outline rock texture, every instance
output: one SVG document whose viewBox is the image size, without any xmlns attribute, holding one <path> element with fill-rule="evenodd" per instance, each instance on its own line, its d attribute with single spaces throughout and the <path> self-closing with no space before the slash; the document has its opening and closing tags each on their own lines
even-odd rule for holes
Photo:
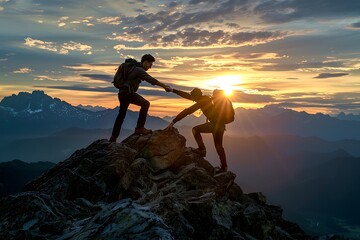
<svg viewBox="0 0 360 240">
<path fill-rule="evenodd" d="M 268 205 L 264 196 L 260 193 L 244 194 L 239 186 L 234 181 L 236 175 L 230 172 L 214 175 L 214 168 L 204 159 L 185 146 L 185 138 L 174 129 L 169 131 L 158 130 L 147 136 L 132 135 L 120 143 L 111 143 L 106 140 L 98 140 L 86 148 L 75 152 L 70 158 L 60 163 L 26 186 L 26 192 L 13 195 L 0 199 L 0 239 L 150 239 L 237 239 L 241 240 L 268 239 L 312 239 L 294 223 L 282 219 L 282 209 L 277 206 Z"/>
</svg>

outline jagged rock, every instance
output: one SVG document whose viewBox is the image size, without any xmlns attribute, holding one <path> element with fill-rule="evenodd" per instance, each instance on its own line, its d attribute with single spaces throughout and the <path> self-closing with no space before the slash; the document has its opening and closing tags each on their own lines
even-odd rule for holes
<svg viewBox="0 0 360 240">
<path fill-rule="evenodd" d="M 282 208 L 275 206 L 267 205 L 265 196 L 260 193 L 244 194 L 239 186 L 234 181 L 236 174 L 229 172 L 214 175 L 214 168 L 204 159 L 185 146 L 185 140 L 176 129 L 168 131 L 155 131 L 147 136 L 132 135 L 121 143 L 111 143 L 106 140 L 98 140 L 84 149 L 76 151 L 70 158 L 62 162 L 26 186 L 26 192 L 9 196 L 0 200 L 0 239 L 177 239 L 242 239 L 246 240 L 261 239 L 312 239 L 295 224 L 282 219 Z"/>
<path fill-rule="evenodd" d="M 148 160 L 151 169 L 155 172 L 163 170 L 167 168 L 176 162 L 182 154 L 184 150 L 186 140 L 182 135 L 178 134 L 173 134 L 173 131 L 156 131 L 152 134 L 146 135 L 132 135 L 123 141 L 123 143 L 127 144 L 139 152 L 139 155 Z"/>
</svg>

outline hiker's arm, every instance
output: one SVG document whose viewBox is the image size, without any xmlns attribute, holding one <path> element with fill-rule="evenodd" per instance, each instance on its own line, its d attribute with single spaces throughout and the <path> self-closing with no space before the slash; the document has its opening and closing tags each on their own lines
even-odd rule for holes
<svg viewBox="0 0 360 240">
<path fill-rule="evenodd" d="M 162 87 L 168 92 L 170 92 L 172 89 L 168 86 L 162 83 L 148 74 L 145 70 L 141 69 L 143 70 L 139 71 L 140 79 L 144 80 L 148 82 L 153 85 L 156 85 Z"/>
<path fill-rule="evenodd" d="M 135 70 L 138 70 L 138 75 L 141 80 L 144 80 L 148 82 L 153 85 L 155 85 L 162 86 L 159 84 L 161 84 L 158 80 L 149 75 L 144 69 L 141 69 L 140 67 L 137 69 Z"/>
<path fill-rule="evenodd" d="M 159 81 L 158 80 L 158 84 L 155 85 L 157 85 L 164 88 L 167 92 L 171 92 L 173 89 L 169 86 L 164 84 Z"/>
<path fill-rule="evenodd" d="M 196 103 L 190 107 L 183 110 L 183 111 L 178 114 L 172 122 L 175 123 L 179 121 L 188 115 L 192 114 L 193 113 L 200 108 L 201 108 L 201 103 L 197 102 L 199 103 Z"/>
<path fill-rule="evenodd" d="M 173 93 L 174 93 L 186 99 L 191 100 L 192 100 L 191 95 L 188 93 L 180 90 L 174 89 L 173 88 Z"/>
</svg>

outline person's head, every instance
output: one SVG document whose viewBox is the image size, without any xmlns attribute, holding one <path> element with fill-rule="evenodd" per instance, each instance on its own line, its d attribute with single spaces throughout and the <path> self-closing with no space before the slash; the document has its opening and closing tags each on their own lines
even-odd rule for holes
<svg viewBox="0 0 360 240">
<path fill-rule="evenodd" d="M 141 59 L 141 63 L 145 71 L 146 71 L 152 67 L 153 62 L 155 62 L 155 58 L 150 54 L 146 54 L 144 55 L 143 55 Z"/>
<path fill-rule="evenodd" d="M 215 89 L 214 88 L 213 93 L 212 95 L 214 100 L 215 100 L 219 97 L 223 97 L 224 95 L 224 91 L 219 89 Z"/>
<path fill-rule="evenodd" d="M 202 91 L 198 88 L 194 88 L 190 93 L 192 100 L 197 101 L 202 95 Z"/>
</svg>

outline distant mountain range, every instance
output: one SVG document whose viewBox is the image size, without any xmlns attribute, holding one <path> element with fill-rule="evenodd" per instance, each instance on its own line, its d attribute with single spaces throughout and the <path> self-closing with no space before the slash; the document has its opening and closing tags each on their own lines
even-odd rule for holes
<svg viewBox="0 0 360 240">
<path fill-rule="evenodd" d="M 345 120 L 360 121 L 360 114 L 346 114 L 343 112 L 342 112 L 338 114 L 337 117 L 337 118 L 341 120 Z"/>
<path fill-rule="evenodd" d="M 81 105 L 81 104 L 76 107 L 84 109 L 95 112 L 100 111 L 107 110 L 107 108 L 100 106 L 83 105 Z"/>
<path fill-rule="evenodd" d="M 355 139 L 360 139 L 360 122 L 358 121 L 343 120 L 320 113 L 314 114 L 309 114 L 305 112 L 299 112 L 270 105 L 263 108 L 262 109 L 248 110 L 241 108 L 236 109 L 236 115 L 237 121 L 228 125 L 227 129 L 232 133 L 240 135 L 257 135 L 280 134 L 302 136 L 313 136 L 328 140 Z"/>
<path fill-rule="evenodd" d="M 96 111 L 96 112 L 73 106 L 70 104 L 57 98 L 53 98 L 47 95 L 42 91 L 34 91 L 31 93 L 21 92 L 17 95 L 6 97 L 0 102 L 0 131 L 5 135 L 20 136 L 48 134 L 73 127 L 79 127 L 87 129 L 97 129 L 101 128 L 105 129 L 112 128 L 116 117 L 118 113 L 118 108 Z M 134 129 L 138 117 L 138 113 L 129 110 L 123 125 L 124 129 Z M 167 122 L 157 117 L 149 116 L 147 120 L 147 125 L 151 128 L 160 128 L 166 126 Z"/>
<path fill-rule="evenodd" d="M 57 98 L 53 98 L 47 95 L 42 91 L 33 91 L 32 93 L 20 92 L 19 94 L 6 97 L 0 102 L 0 130 L 3 135 L 7 135 L 13 137 L 20 136 L 20 137 L 37 135 L 41 136 L 56 132 L 73 127 L 78 127 L 86 129 L 111 129 L 118 112 L 118 108 L 113 109 L 99 110 L 99 107 L 94 107 L 99 111 L 94 111 L 94 108 L 87 106 L 92 111 L 79 107 L 75 107 L 68 103 Z M 263 108 L 257 109 L 248 109 L 240 108 L 236 109 L 236 120 L 232 123 L 227 125 L 227 131 L 233 135 L 244 136 L 278 134 L 285 135 L 308 136 L 314 136 L 329 140 L 354 139 L 360 140 L 360 121 L 338 119 L 348 117 L 351 115 L 340 114 L 338 118 L 322 114 L 309 114 L 305 112 L 299 112 L 288 109 L 281 108 L 274 105 L 270 105 Z M 166 117 L 162 118 L 149 116 L 147 120 L 146 126 L 152 129 L 157 129 L 165 127 L 174 117 Z M 192 115 L 177 123 L 177 126 L 193 126 L 205 122 L 205 118 L 202 114 L 199 118 Z M 124 129 L 134 129 L 138 117 L 138 113 L 129 110 L 125 119 L 123 126 Z"/>
</svg>

